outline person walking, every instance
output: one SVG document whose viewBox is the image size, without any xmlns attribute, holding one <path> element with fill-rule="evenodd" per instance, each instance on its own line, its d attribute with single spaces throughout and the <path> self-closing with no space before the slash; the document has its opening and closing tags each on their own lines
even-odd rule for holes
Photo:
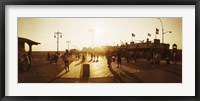
<svg viewBox="0 0 200 101">
<path fill-rule="evenodd" d="M 111 64 L 112 60 L 112 56 L 110 51 L 109 50 L 106 54 L 107 63 L 109 68 L 112 68 Z"/>
<path fill-rule="evenodd" d="M 177 62 L 178 57 L 177 59 L 177 53 L 173 53 L 174 63 L 175 65 Z"/>
<path fill-rule="evenodd" d="M 125 54 L 125 56 L 127 63 L 129 63 L 130 55 L 129 56 L 129 51 L 127 50 Z"/>
<path fill-rule="evenodd" d="M 122 62 L 121 57 L 122 53 L 120 49 L 117 54 L 117 60 L 118 68 L 121 67 L 122 69 Z"/>
<path fill-rule="evenodd" d="M 49 51 L 47 54 L 47 61 L 51 59 L 51 56 Z"/>
<path fill-rule="evenodd" d="M 156 53 L 155 62 L 158 68 L 160 67 L 161 55 L 158 53 Z"/>
<path fill-rule="evenodd" d="M 65 65 L 64 68 L 65 66 L 65 71 L 68 72 L 69 70 L 69 59 L 70 55 L 69 57 L 69 52 L 66 48 L 66 52 L 63 54 L 62 59 L 63 57 L 63 61 Z"/>
<path fill-rule="evenodd" d="M 59 53 L 55 52 L 54 57 L 54 61 L 57 65 L 58 58 L 58 54 Z"/>
</svg>

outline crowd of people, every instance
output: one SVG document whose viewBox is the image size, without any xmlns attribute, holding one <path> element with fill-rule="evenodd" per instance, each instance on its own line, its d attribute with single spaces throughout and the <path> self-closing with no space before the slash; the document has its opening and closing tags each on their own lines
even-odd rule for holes
<svg viewBox="0 0 200 101">
<path fill-rule="evenodd" d="M 60 57 L 61 57 L 64 63 L 64 67 L 66 72 L 70 71 L 69 70 L 69 64 L 71 56 L 70 52 L 66 49 L 64 53 L 62 54 L 58 52 L 55 52 L 52 56 L 49 51 L 47 54 L 47 61 L 51 62 L 49 63 L 53 63 L 57 64 L 59 56 Z"/>
<path fill-rule="evenodd" d="M 135 62 L 138 58 L 142 58 L 141 57 L 146 59 L 153 65 L 160 67 L 160 63 L 162 59 L 162 57 L 159 51 L 155 51 L 151 52 L 151 51 L 142 52 L 142 53 L 138 51 L 131 51 L 119 49 L 118 50 L 114 50 L 112 51 L 108 50 L 107 52 L 100 52 L 92 51 L 85 53 L 87 52 L 81 52 L 81 51 L 70 54 L 68 50 L 65 51 L 67 52 L 60 56 L 62 57 L 65 56 L 65 58 L 67 53 L 69 58 L 71 55 L 75 55 L 76 58 L 74 59 L 78 60 L 82 59 L 82 61 L 85 61 L 87 55 L 90 55 L 90 61 L 97 62 L 98 62 L 100 57 L 103 58 L 105 57 L 107 61 L 108 67 L 111 68 L 112 68 L 111 62 L 116 62 L 117 64 L 117 68 L 122 68 L 122 59 L 123 57 L 126 61 L 126 63 Z M 175 54 L 169 56 L 165 59 L 167 64 L 171 63 L 168 61 L 173 61 L 175 65 L 177 62 L 177 53 L 173 53 Z M 51 60 L 49 61 L 52 62 L 54 61 L 56 64 L 58 57 L 61 55 L 57 53 L 56 53 L 51 57 L 50 53 L 48 52 L 47 56 L 47 60 Z M 68 67 L 70 66 L 67 66 L 68 62 L 66 62 L 66 58 L 62 60 L 64 61 L 66 67 Z M 68 68 L 65 70 L 68 71 L 69 71 Z"/>
<path fill-rule="evenodd" d="M 100 57 L 104 59 L 106 58 L 107 62 L 109 68 L 112 68 L 111 62 L 116 62 L 117 64 L 117 68 L 122 68 L 122 58 L 124 58 L 126 62 L 126 63 L 135 62 L 141 55 L 149 61 L 152 65 L 156 65 L 158 68 L 160 65 L 160 63 L 162 59 L 162 57 L 159 51 L 152 51 L 154 52 L 147 51 L 142 53 L 137 51 L 131 51 L 119 49 L 117 50 L 112 50 L 114 51 L 108 50 L 107 52 L 91 51 L 87 52 L 79 51 L 73 53 L 68 50 L 64 50 L 66 51 L 62 54 L 58 52 L 56 52 L 53 54 L 52 55 L 49 51 L 47 54 L 47 62 L 48 60 L 50 64 L 51 63 L 57 64 L 59 56 L 60 57 L 61 57 L 65 65 L 65 69 L 67 73 L 69 70 L 69 66 L 70 60 L 72 57 L 73 54 L 75 56 L 75 60 L 80 60 L 84 62 L 86 59 L 87 55 L 90 55 L 90 61 L 97 62 L 99 62 L 99 59 Z M 19 52 L 19 56 L 18 61 L 22 71 L 29 71 L 31 66 L 31 54 L 26 53 L 25 50 L 20 50 Z M 163 60 L 166 60 L 166 64 L 170 64 L 170 61 L 173 61 L 175 65 L 176 64 L 178 59 L 177 53 L 171 53 Z"/>
<path fill-rule="evenodd" d="M 149 51 L 145 52 L 141 52 L 144 54 L 140 54 L 140 52 L 136 51 L 121 50 L 119 49 L 120 50 L 111 51 L 107 51 L 105 55 L 107 59 L 107 63 L 109 68 L 112 68 L 111 63 L 116 61 L 117 63 L 117 68 L 122 68 L 122 58 L 125 58 L 126 62 L 127 63 L 134 62 L 139 58 L 143 58 L 144 60 L 144 58 L 148 61 L 153 65 L 158 66 L 156 67 L 160 67 L 160 61 L 161 63 L 162 58 L 161 53 L 160 55 L 159 51 L 155 51 L 151 52 Z M 169 53 L 171 54 L 167 55 L 166 59 L 163 59 L 164 60 L 166 61 L 166 64 L 170 64 L 170 61 L 173 61 L 174 64 L 176 64 L 178 59 L 177 54 L 178 53 Z"/>
</svg>

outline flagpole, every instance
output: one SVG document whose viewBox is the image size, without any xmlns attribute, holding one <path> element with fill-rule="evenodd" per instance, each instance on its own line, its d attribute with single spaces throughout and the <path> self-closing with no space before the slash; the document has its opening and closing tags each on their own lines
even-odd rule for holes
<svg viewBox="0 0 200 101">
<path fill-rule="evenodd" d="M 156 40 L 156 35 L 158 34 L 155 34 L 155 38 Z"/>
<path fill-rule="evenodd" d="M 133 41 L 133 35 L 132 37 L 132 43 Z"/>
<path fill-rule="evenodd" d="M 150 41 L 151 34 L 149 33 L 148 32 L 147 36 Z"/>
<path fill-rule="evenodd" d="M 132 33 L 132 43 L 133 41 L 133 37 L 135 37 L 135 35 L 136 34 Z"/>
</svg>

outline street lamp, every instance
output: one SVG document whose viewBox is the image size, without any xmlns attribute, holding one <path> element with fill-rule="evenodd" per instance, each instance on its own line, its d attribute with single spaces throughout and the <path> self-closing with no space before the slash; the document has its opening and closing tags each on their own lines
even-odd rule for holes
<svg viewBox="0 0 200 101">
<path fill-rule="evenodd" d="M 156 19 L 160 20 L 162 27 L 162 43 L 164 43 L 164 34 L 168 33 L 172 33 L 172 31 L 168 31 L 164 32 L 163 23 L 161 19 L 159 18 Z"/>
<path fill-rule="evenodd" d="M 172 33 L 172 31 L 167 31 L 162 34 L 168 33 Z"/>
<path fill-rule="evenodd" d="M 54 34 L 54 38 L 57 38 L 57 54 L 59 50 L 59 38 L 62 38 L 62 33 L 58 31 L 59 32 L 55 32 Z"/>
<path fill-rule="evenodd" d="M 92 29 L 87 30 L 90 32 L 92 32 L 92 47 L 94 47 L 94 31 L 96 30 Z"/>
<path fill-rule="evenodd" d="M 69 43 L 71 43 L 71 41 L 66 41 L 66 42 L 68 45 L 68 51 L 69 49 Z"/>
</svg>

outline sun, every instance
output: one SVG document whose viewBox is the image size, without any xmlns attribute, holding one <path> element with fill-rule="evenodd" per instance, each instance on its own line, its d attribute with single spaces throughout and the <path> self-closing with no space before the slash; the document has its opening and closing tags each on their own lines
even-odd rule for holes
<svg viewBox="0 0 200 101">
<path fill-rule="evenodd" d="M 95 33 L 98 34 L 102 33 L 103 31 L 103 29 L 99 27 L 100 28 L 95 28 Z"/>
<path fill-rule="evenodd" d="M 105 43 L 106 39 L 105 41 L 105 33 L 106 33 L 104 29 L 99 27 L 94 29 L 95 30 L 94 33 L 94 38 L 95 46 L 98 46 L 105 45 L 106 41 Z"/>
</svg>

